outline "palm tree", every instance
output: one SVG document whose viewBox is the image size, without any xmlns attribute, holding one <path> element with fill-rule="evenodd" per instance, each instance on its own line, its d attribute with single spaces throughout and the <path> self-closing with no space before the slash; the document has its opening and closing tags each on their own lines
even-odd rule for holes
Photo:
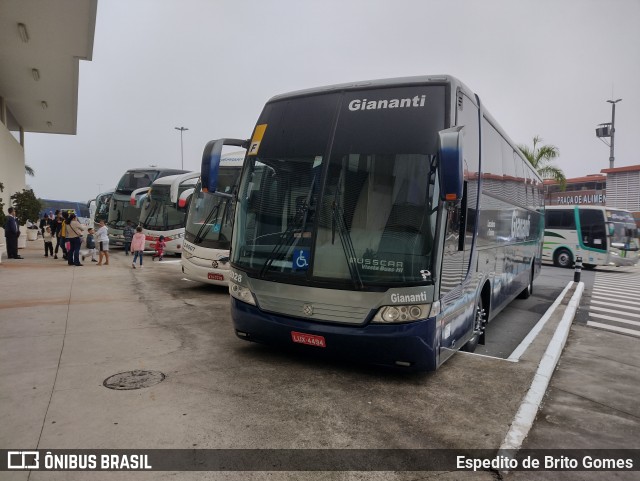
<svg viewBox="0 0 640 481">
<path fill-rule="evenodd" d="M 543 179 L 550 179 L 554 180 L 560 184 L 562 190 L 564 191 L 566 187 L 566 178 L 564 172 L 558 167 L 552 164 L 552 161 L 559 157 L 559 149 L 553 145 L 540 145 L 543 139 L 536 135 L 533 139 L 533 148 L 529 150 L 529 147 L 524 145 L 517 145 L 522 153 L 537 171 Z"/>
<path fill-rule="evenodd" d="M 26 164 L 25 165 L 25 171 L 26 175 L 33 177 L 35 176 L 35 172 L 33 168 L 30 166 Z"/>
</svg>

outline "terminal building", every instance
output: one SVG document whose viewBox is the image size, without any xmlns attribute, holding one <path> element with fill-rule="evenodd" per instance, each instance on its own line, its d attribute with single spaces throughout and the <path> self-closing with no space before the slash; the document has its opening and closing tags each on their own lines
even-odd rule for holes
<svg viewBox="0 0 640 481">
<path fill-rule="evenodd" d="M 25 189 L 25 132 L 76 135 L 77 127 L 79 60 L 92 60 L 97 4 L 97 0 L 58 0 L 54 2 L 40 0 L 28 1 L 0 1 L 0 107 L 0 181 L 5 186 L 0 198 L 7 210 L 12 195 Z"/>
<path fill-rule="evenodd" d="M 567 179 L 566 189 L 562 191 L 558 183 L 552 180 L 544 180 L 545 205 L 594 205 L 622 209 L 631 211 L 636 223 L 640 228 L 640 165 L 627 166 L 601 170 L 600 174 L 593 174 L 581 177 Z"/>
</svg>

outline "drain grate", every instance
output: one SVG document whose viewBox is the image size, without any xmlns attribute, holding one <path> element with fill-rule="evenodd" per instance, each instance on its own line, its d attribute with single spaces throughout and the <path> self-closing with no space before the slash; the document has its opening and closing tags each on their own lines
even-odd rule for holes
<svg viewBox="0 0 640 481">
<path fill-rule="evenodd" d="M 116 374 L 104 380 L 103 385 L 109 389 L 120 390 L 132 390 L 144 388 L 152 386 L 161 382 L 165 379 L 165 375 L 162 372 L 156 371 L 132 370 Z"/>
</svg>

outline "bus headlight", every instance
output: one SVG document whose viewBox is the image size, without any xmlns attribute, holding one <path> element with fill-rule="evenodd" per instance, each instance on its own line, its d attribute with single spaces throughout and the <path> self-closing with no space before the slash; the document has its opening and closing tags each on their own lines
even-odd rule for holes
<svg viewBox="0 0 640 481">
<path fill-rule="evenodd" d="M 373 318 L 372 323 L 383 323 L 387 324 L 392 323 L 397 323 L 410 322 L 434 316 L 440 312 L 440 304 L 438 300 L 432 304 L 403 305 L 391 306 L 385 306 L 381 307 Z"/>
<path fill-rule="evenodd" d="M 256 304 L 255 300 L 251 292 L 248 288 L 244 287 L 229 281 L 229 292 L 231 296 L 241 301 L 255 306 Z"/>
</svg>

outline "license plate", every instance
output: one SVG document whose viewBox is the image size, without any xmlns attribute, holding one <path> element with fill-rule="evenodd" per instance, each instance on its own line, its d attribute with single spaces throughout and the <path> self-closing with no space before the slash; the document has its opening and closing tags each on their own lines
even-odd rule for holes
<svg viewBox="0 0 640 481">
<path fill-rule="evenodd" d="M 291 336 L 294 343 L 296 343 L 314 346 L 324 348 L 326 347 L 325 338 L 322 336 L 314 335 L 292 331 Z"/>
<path fill-rule="evenodd" d="M 222 274 L 212 273 L 208 273 L 208 279 L 211 280 L 223 281 L 224 280 L 224 276 Z"/>
</svg>

